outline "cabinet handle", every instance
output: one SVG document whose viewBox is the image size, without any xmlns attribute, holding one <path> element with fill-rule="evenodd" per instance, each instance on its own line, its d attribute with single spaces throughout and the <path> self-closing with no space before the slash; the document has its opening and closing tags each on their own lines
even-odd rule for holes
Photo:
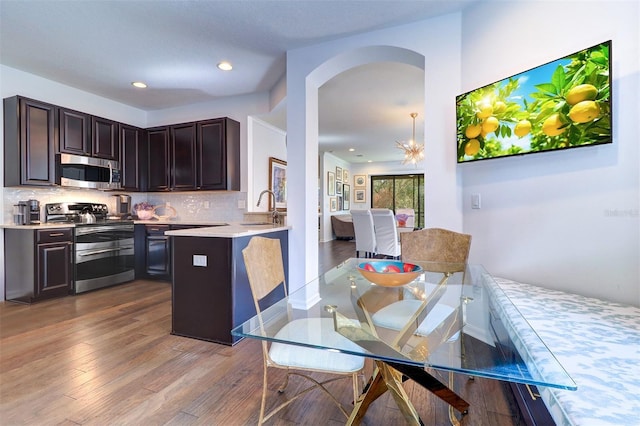
<svg viewBox="0 0 640 426">
<path fill-rule="evenodd" d="M 533 401 L 537 400 L 540 396 L 538 393 L 535 393 L 533 392 L 528 384 L 525 384 L 527 390 L 530 396 Z"/>
<path fill-rule="evenodd" d="M 57 233 L 50 233 L 49 236 L 52 237 L 56 237 L 63 236 L 66 234 L 59 232 Z"/>
</svg>

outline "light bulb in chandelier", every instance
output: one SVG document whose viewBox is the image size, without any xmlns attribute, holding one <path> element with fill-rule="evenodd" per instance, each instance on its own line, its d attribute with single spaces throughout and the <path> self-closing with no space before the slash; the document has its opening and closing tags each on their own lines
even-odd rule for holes
<svg viewBox="0 0 640 426">
<path fill-rule="evenodd" d="M 416 164 L 424 159 L 424 145 L 415 142 L 415 120 L 418 114 L 414 112 L 410 114 L 413 120 L 413 128 L 412 139 L 407 143 L 396 141 L 396 146 L 404 151 L 404 159 L 402 164 Z"/>
</svg>

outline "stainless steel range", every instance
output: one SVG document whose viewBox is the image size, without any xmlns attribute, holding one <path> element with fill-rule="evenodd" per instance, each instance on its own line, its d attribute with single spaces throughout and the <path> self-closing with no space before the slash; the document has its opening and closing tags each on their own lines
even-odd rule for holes
<svg viewBox="0 0 640 426">
<path fill-rule="evenodd" d="M 110 219 L 107 204 L 91 203 L 53 203 L 45 205 L 45 221 L 49 223 L 74 223 L 74 247 L 75 251 L 74 262 L 74 270 L 75 282 L 73 292 L 80 293 L 129 281 L 135 279 L 134 264 L 134 225 L 132 220 Z"/>
</svg>

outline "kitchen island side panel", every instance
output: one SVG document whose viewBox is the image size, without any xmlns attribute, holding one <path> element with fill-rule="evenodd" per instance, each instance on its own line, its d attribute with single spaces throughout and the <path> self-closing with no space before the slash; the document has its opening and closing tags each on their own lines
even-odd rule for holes
<svg viewBox="0 0 640 426">
<path fill-rule="evenodd" d="M 250 242 L 251 236 L 231 238 L 181 236 L 172 236 L 173 241 L 172 260 L 172 334 L 230 345 L 234 344 L 240 339 L 231 335 L 231 329 L 256 314 L 241 251 Z M 288 231 L 279 231 L 260 235 L 269 238 L 279 238 L 281 242 L 286 272 L 288 268 Z M 283 295 L 272 295 L 275 300 Z"/>
</svg>

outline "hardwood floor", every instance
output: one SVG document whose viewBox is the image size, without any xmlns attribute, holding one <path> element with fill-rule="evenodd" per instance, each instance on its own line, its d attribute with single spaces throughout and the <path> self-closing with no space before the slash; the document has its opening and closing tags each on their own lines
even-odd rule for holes
<svg viewBox="0 0 640 426">
<path fill-rule="evenodd" d="M 0 303 L 0 425 L 240 425 L 257 424 L 262 382 L 262 366 L 260 342 L 248 338 L 232 347 L 171 335 L 171 289 L 168 283 L 139 280 L 134 282 L 102 290 L 29 305 L 21 305 L 8 302 Z M 472 380 L 459 376 L 463 396 L 471 403 L 470 413 L 461 420 L 463 425 L 519 425 L 519 412 L 512 408 L 512 398 L 501 382 L 480 379 Z M 276 425 L 344 425 L 344 418 L 331 402 L 319 392 L 315 391 L 291 405 L 268 423 Z M 447 406 L 419 386 L 408 382 L 404 385 L 425 424 L 448 425 Z M 365 425 L 401 425 L 405 423 L 392 398 L 386 394 L 371 406 L 364 420 Z M 353 242 L 338 241 L 321 246 L 321 271 L 353 255 Z M 336 397 L 347 405 L 350 401 L 350 384 L 342 380 L 332 387 Z M 279 397 L 275 391 L 283 376 L 270 370 L 271 393 L 266 401 L 273 406 Z M 296 388 L 302 384 L 293 378 L 289 386 Z"/>
</svg>

